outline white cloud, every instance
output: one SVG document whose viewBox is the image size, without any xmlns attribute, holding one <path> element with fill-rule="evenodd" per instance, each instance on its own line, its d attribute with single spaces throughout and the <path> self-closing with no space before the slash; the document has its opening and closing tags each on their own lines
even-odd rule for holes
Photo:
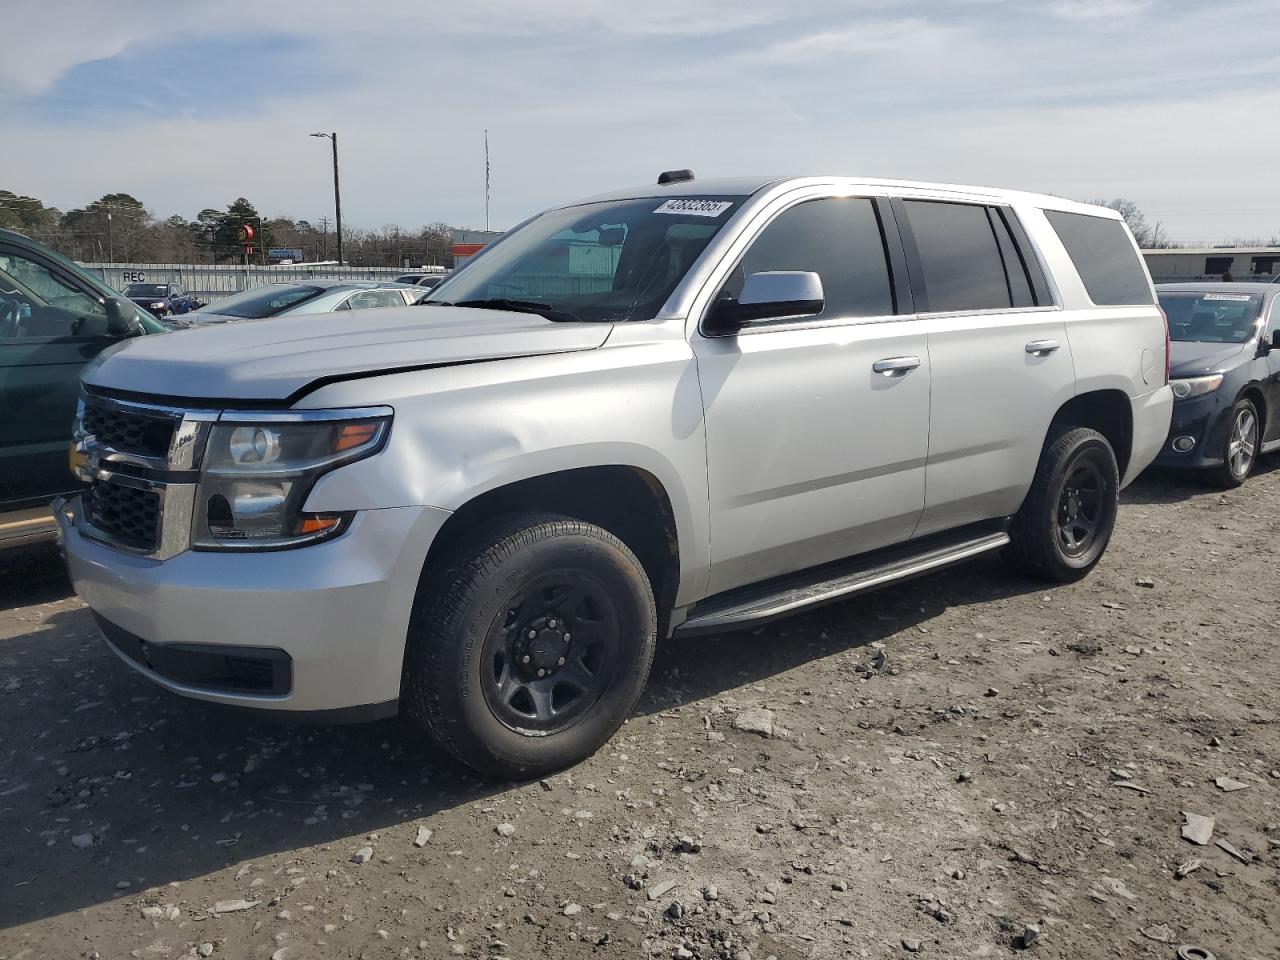
<svg viewBox="0 0 1280 960">
<path fill-rule="evenodd" d="M 1268 164 L 1280 151 L 1280 132 L 1257 120 L 1271 95 L 1280 47 L 1259 27 L 1275 0 L 1223 0 L 1213 8 L 1172 6 L 1134 22 L 1082 19 L 1085 5 L 1048 17 L 1050 1 L 970 0 L 926 5 L 917 0 L 842 0 L 731 2 L 727 0 L 609 0 L 472 0 L 443 12 L 436 5 L 368 3 L 353 17 L 348 0 L 311 0 L 304 18 L 278 4 L 228 5 L 215 17 L 191 5 L 142 0 L 35 16 L 49 1 L 3 0 L 9 20 L 45 30 L 0 62 L 0 95 L 26 107 L 5 121 L 7 151 L 0 185 L 69 208 L 114 190 L 128 190 L 164 217 L 247 196 L 265 212 L 315 218 L 331 210 L 327 145 L 305 135 L 315 129 L 341 130 L 344 220 L 354 225 L 482 222 L 484 208 L 482 130 L 488 126 L 493 153 L 493 221 L 501 227 L 552 204 L 631 182 L 651 182 L 659 170 L 691 166 L 699 175 L 840 172 L 1005 184 L 1075 196 L 1130 196 L 1156 217 L 1170 210 L 1166 225 L 1173 236 L 1199 237 L 1280 230 L 1280 187 Z M 77 124 L 31 112 L 41 98 L 16 92 L 15 75 L 32 91 L 78 60 L 105 57 L 127 44 L 126 61 L 170 35 L 195 52 L 209 32 L 235 26 L 238 36 L 282 35 L 302 40 L 308 61 L 341 69 L 341 81 L 316 91 L 306 84 L 273 83 L 269 94 L 209 103 L 162 89 L 191 82 L 179 59 L 157 59 L 155 100 L 171 105 L 159 144 L 154 118 L 127 111 L 105 111 Z M 1249 184 L 1250 219 L 1220 210 L 1222 180 Z M 1108 0 L 1089 5 L 1118 18 L 1134 5 Z M 1226 134 L 1247 129 L 1248 150 Z"/>
<path fill-rule="evenodd" d="M 873 21 L 839 29 L 828 29 L 795 38 L 779 41 L 756 50 L 743 53 L 742 58 L 763 62 L 791 64 L 828 57 L 848 56 L 863 53 L 879 53 L 899 51 L 937 44 L 953 32 L 951 28 L 941 27 L 923 18 L 916 17 L 883 21 Z"/>
<path fill-rule="evenodd" d="M 1154 0 L 1056 0 L 1051 5 L 1052 12 L 1063 19 L 1082 21 L 1120 22 L 1133 20 L 1151 8 Z"/>
</svg>

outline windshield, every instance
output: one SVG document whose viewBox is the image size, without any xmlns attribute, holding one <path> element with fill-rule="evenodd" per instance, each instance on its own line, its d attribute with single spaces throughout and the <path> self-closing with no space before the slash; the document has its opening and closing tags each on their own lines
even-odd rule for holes
<svg viewBox="0 0 1280 960">
<path fill-rule="evenodd" d="M 166 297 L 167 289 L 166 285 L 162 285 L 143 283 L 133 283 L 126 286 L 123 292 L 125 296 L 130 298 L 139 297 Z"/>
<path fill-rule="evenodd" d="M 1160 305 L 1167 315 L 1171 340 L 1183 342 L 1217 342 L 1239 344 L 1245 343 L 1253 336 L 1263 300 L 1262 294 L 1187 291 L 1174 293 L 1160 292 L 1159 298 Z"/>
<path fill-rule="evenodd" d="M 240 318 L 257 319 L 274 316 L 288 308 L 312 299 L 325 292 L 325 288 L 309 285 L 266 284 L 234 295 L 211 304 L 207 309 L 210 314 L 226 315 Z"/>
<path fill-rule="evenodd" d="M 742 197 L 663 198 L 656 198 L 588 204 L 550 211 L 511 233 L 433 289 L 424 302 L 516 309 L 518 305 L 565 320 L 604 321 L 651 320 L 706 246 L 741 203 Z"/>
</svg>

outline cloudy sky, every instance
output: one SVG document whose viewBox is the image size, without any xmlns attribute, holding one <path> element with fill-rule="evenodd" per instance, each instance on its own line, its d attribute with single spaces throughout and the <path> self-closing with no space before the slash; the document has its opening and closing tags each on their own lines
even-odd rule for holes
<svg viewBox="0 0 1280 960">
<path fill-rule="evenodd" d="M 1080 198 L 1126 196 L 1178 240 L 1280 234 L 1280 21 L 1274 0 L 481 0 L 311 0 L 307 3 L 175 3 L 170 0 L 4 0 L 5 55 L 0 58 L 1 186 L 68 209 L 112 191 L 132 192 L 161 217 L 249 197 L 263 212 L 313 219 L 332 212 L 328 142 L 306 137 L 315 129 L 340 132 L 344 218 L 352 225 L 484 224 L 483 129 L 488 127 L 492 158 L 492 223 L 499 228 L 562 200 L 654 178 L 661 169 L 691 166 L 697 174 L 846 173 L 1013 186 Z"/>
</svg>

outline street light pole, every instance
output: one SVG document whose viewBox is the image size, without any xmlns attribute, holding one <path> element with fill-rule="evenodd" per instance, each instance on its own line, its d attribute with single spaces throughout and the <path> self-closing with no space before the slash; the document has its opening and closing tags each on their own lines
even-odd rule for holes
<svg viewBox="0 0 1280 960">
<path fill-rule="evenodd" d="M 336 132 L 326 133 L 316 132 L 309 136 L 330 139 L 332 144 L 335 204 L 335 223 L 337 243 L 337 257 L 339 264 L 343 264 L 343 244 L 339 173 L 338 154 L 338 141 Z"/>
</svg>

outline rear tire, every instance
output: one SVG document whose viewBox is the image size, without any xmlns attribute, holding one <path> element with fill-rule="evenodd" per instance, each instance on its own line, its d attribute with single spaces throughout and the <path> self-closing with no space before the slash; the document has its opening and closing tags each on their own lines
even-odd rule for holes
<svg viewBox="0 0 1280 960">
<path fill-rule="evenodd" d="M 1208 477 L 1215 486 L 1226 489 L 1238 487 L 1243 484 L 1251 472 L 1256 462 L 1259 445 L 1259 417 L 1253 402 L 1247 399 L 1241 399 L 1233 406 L 1228 424 L 1226 436 L 1223 442 L 1223 464 L 1208 471 Z"/>
<path fill-rule="evenodd" d="M 657 617 L 652 588 L 642 565 L 624 542 L 597 526 L 562 516 L 525 513 L 502 518 L 467 535 L 441 564 L 431 564 L 424 576 L 410 622 L 402 691 L 409 713 L 457 760 L 490 777 L 509 779 L 535 778 L 581 761 L 607 741 L 631 713 L 647 680 L 656 642 Z"/>
<path fill-rule="evenodd" d="M 1103 434 L 1088 428 L 1066 426 L 1054 428 L 1047 440 L 1030 490 L 1011 526 L 1011 542 L 1003 554 L 1010 565 L 1019 571 L 1039 579 L 1063 583 L 1082 579 L 1097 564 L 1109 543 L 1118 510 L 1119 474 L 1114 452 Z"/>
</svg>

